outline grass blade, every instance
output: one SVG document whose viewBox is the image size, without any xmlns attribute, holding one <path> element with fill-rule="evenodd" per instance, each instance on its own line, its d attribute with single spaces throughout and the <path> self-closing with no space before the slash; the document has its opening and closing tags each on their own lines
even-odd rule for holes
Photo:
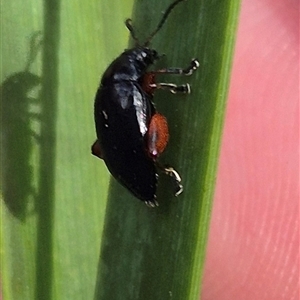
<svg viewBox="0 0 300 300">
<path fill-rule="evenodd" d="M 110 188 L 98 270 L 98 280 L 95 299 L 197 299 L 199 294 L 200 280 L 204 262 L 205 250 L 221 135 L 225 104 L 227 94 L 239 5 L 238 1 L 225 1 L 213 2 L 190 0 L 178 5 L 163 28 L 154 39 L 152 45 L 158 52 L 167 54 L 156 67 L 175 66 L 186 66 L 194 56 L 200 60 L 200 69 L 190 78 L 163 77 L 161 81 L 172 81 L 176 83 L 188 81 L 192 86 L 192 94 L 187 96 L 172 96 L 158 91 L 155 100 L 158 111 L 166 115 L 170 126 L 171 139 L 167 150 L 161 158 L 161 162 L 174 166 L 182 175 L 185 192 L 176 200 L 172 195 L 172 188 L 167 179 L 161 176 L 158 194 L 159 208 L 149 209 L 138 201 L 113 179 Z M 135 11 L 132 18 L 134 26 L 138 29 L 137 34 L 145 40 L 151 29 L 157 25 L 161 16 L 160 12 L 166 8 L 169 1 L 136 2 Z"/>
</svg>

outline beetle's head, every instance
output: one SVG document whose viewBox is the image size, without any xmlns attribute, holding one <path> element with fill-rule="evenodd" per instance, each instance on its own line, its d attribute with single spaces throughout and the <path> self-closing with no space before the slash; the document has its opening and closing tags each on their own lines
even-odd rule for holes
<svg viewBox="0 0 300 300">
<path fill-rule="evenodd" d="M 155 62 L 159 57 L 158 52 L 153 49 L 152 49 L 145 47 L 140 47 L 136 48 L 136 60 L 140 62 L 146 66 L 147 67 Z"/>
</svg>

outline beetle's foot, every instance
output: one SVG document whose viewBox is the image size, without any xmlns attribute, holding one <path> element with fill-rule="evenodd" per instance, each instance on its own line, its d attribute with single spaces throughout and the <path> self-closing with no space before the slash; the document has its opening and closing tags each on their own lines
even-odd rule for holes
<svg viewBox="0 0 300 300">
<path fill-rule="evenodd" d="M 182 193 L 183 191 L 183 185 L 181 183 L 181 178 L 179 174 L 174 168 L 170 167 L 165 167 L 164 170 L 165 174 L 166 174 L 172 178 L 176 186 L 175 195 L 176 197 Z"/>
<path fill-rule="evenodd" d="M 182 84 L 184 85 L 177 86 L 173 89 L 170 89 L 170 92 L 174 94 L 179 93 L 183 93 L 190 94 L 191 90 L 190 86 L 187 82 L 187 84 Z"/>
<path fill-rule="evenodd" d="M 183 74 L 188 75 L 186 76 L 192 75 L 194 71 L 198 68 L 199 68 L 200 64 L 198 60 L 194 58 L 193 60 L 192 58 L 192 60 L 189 67 L 183 70 Z"/>
<path fill-rule="evenodd" d="M 144 201 L 147 206 L 151 208 L 154 208 L 160 205 L 158 203 L 156 200 L 156 199 L 151 200 L 153 201 Z"/>
</svg>

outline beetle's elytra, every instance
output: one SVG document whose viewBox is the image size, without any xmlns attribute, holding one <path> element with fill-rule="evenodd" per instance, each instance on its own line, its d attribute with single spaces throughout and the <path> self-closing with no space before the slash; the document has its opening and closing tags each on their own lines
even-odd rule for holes
<svg viewBox="0 0 300 300">
<path fill-rule="evenodd" d="M 96 94 L 94 112 L 97 139 L 92 146 L 92 153 L 103 160 L 112 175 L 138 198 L 151 207 L 157 206 L 156 191 L 159 170 L 168 175 L 173 179 L 177 187 L 175 195 L 179 195 L 183 189 L 180 176 L 172 167 L 165 167 L 160 165 L 157 159 L 167 145 L 169 137 L 168 127 L 166 118 L 157 112 L 153 103 L 153 95 L 156 89 L 166 89 L 173 93 L 190 93 L 190 84 L 178 85 L 167 83 L 156 83 L 156 74 L 176 74 L 191 75 L 199 66 L 198 60 L 193 59 L 187 68 L 168 68 L 155 71 L 148 71 L 148 69 L 159 57 L 158 53 L 149 47 L 149 43 L 165 22 L 169 14 L 176 5 L 185 0 L 177 0 L 168 7 L 156 29 L 142 46 L 136 37 L 130 18 L 125 23 L 137 45 L 133 48 L 125 51 L 111 63 L 102 76 L 101 82 Z"/>
</svg>

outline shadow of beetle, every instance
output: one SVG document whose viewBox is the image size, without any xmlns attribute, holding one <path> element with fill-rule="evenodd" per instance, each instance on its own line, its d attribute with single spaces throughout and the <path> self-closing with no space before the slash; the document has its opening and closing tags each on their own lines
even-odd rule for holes
<svg viewBox="0 0 300 300">
<path fill-rule="evenodd" d="M 33 211 L 29 207 L 31 197 L 35 198 L 37 193 L 32 183 L 33 179 L 33 169 L 31 162 L 34 143 L 39 142 L 39 135 L 31 129 L 31 120 L 40 121 L 39 114 L 31 111 L 32 105 L 39 105 L 39 100 L 29 95 L 41 84 L 41 78 L 29 71 L 36 58 L 42 43 L 40 31 L 32 35 L 30 42 L 30 48 L 28 57 L 24 71 L 15 73 L 8 77 L 1 85 L 1 164 L 2 168 L 1 175 L 1 187 L 3 199 L 6 206 L 12 215 L 22 221 L 24 221 L 28 213 Z"/>
</svg>

